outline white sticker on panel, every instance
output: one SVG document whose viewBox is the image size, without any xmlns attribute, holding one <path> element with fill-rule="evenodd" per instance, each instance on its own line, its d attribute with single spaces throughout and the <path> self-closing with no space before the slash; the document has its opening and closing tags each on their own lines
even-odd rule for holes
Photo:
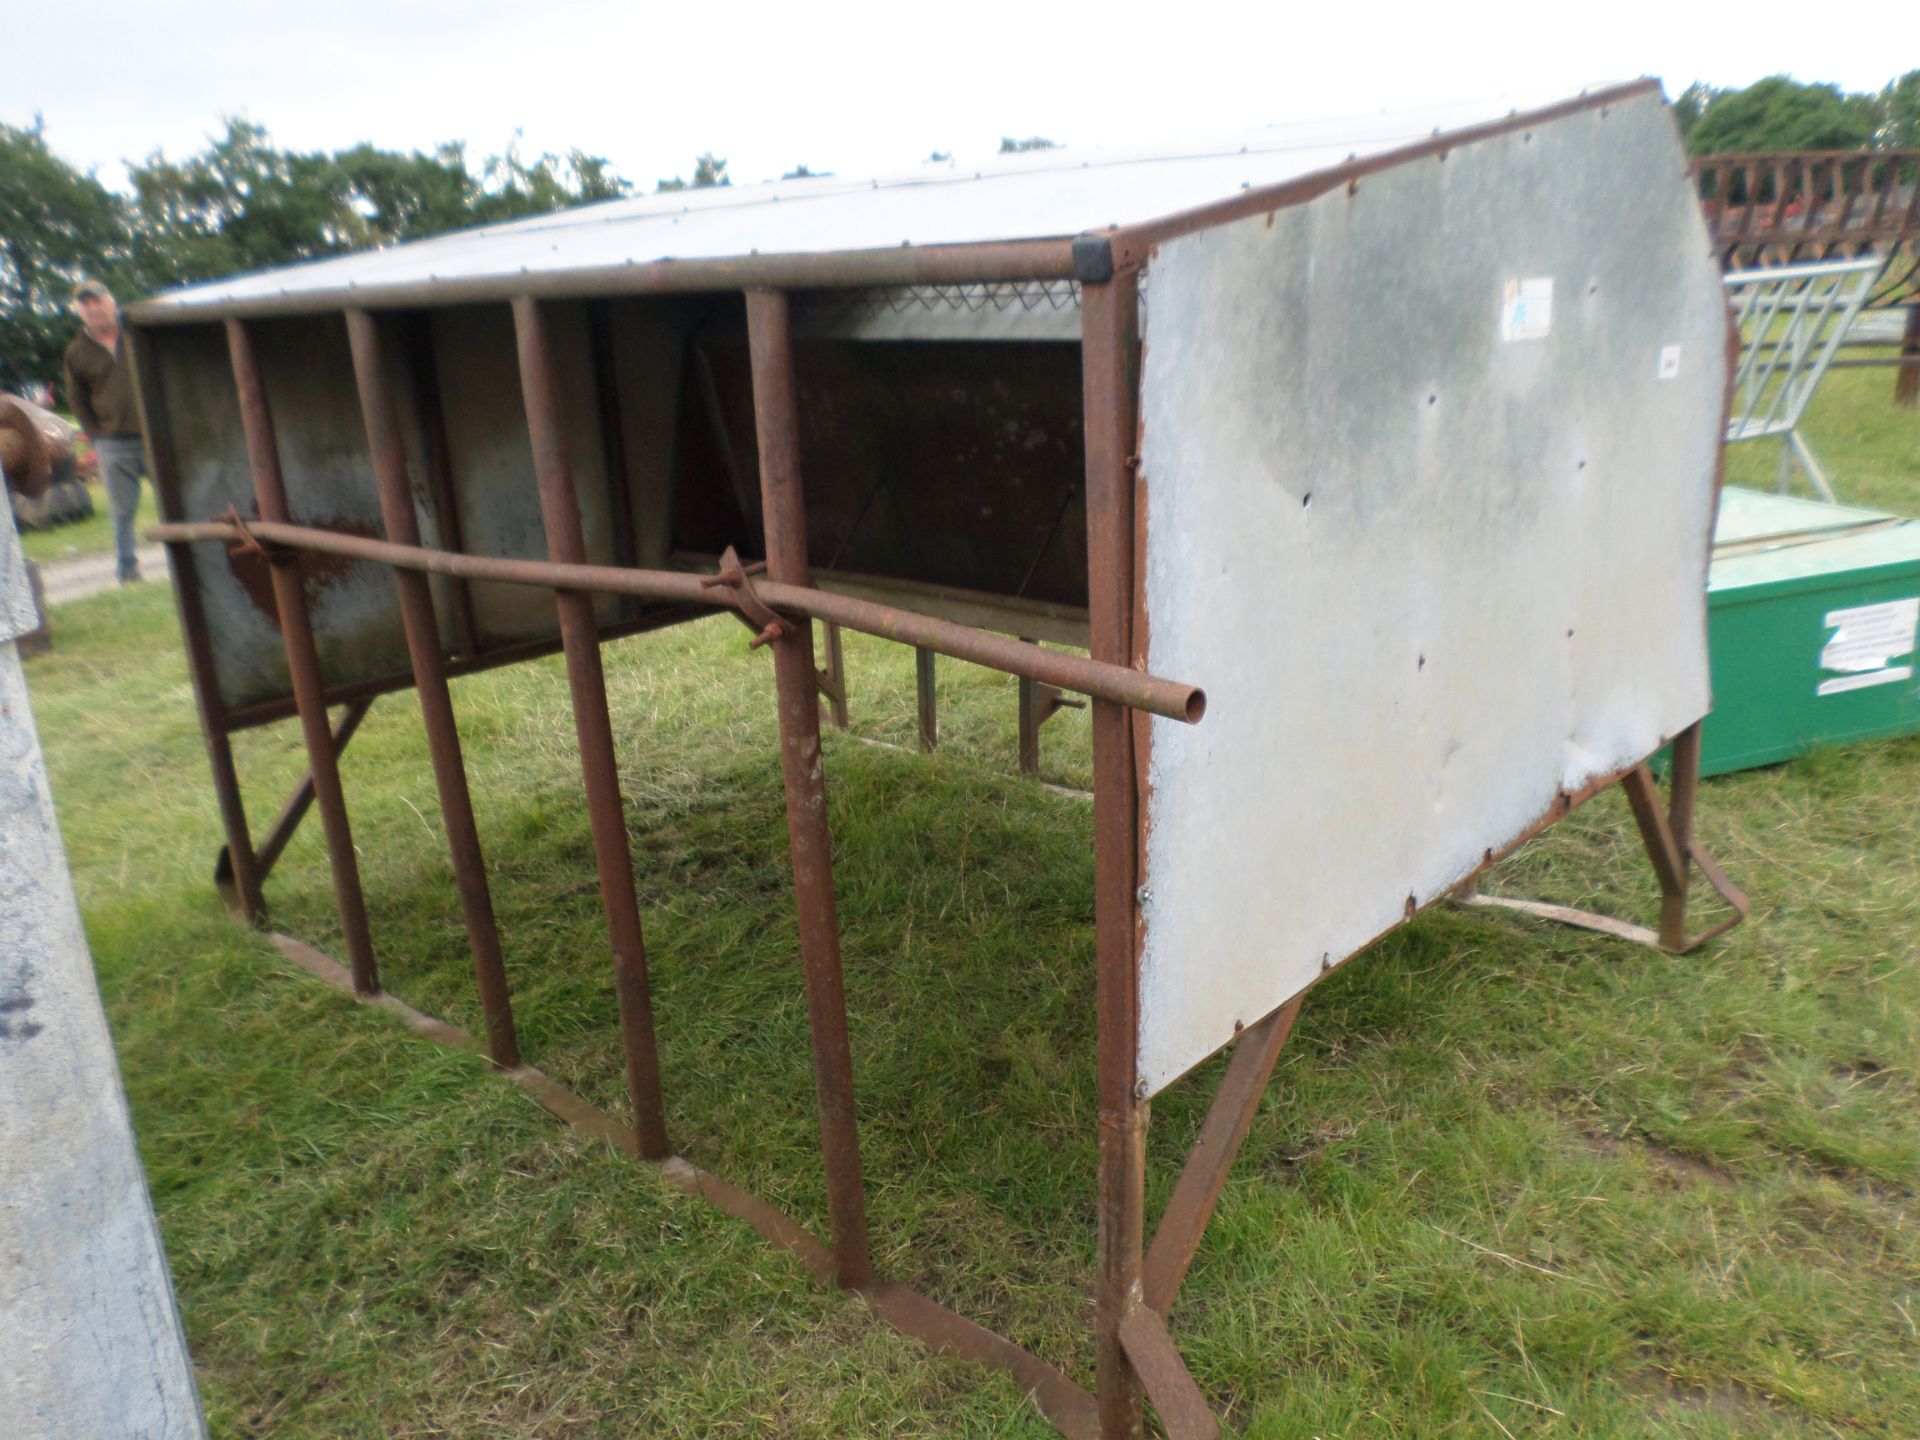
<svg viewBox="0 0 1920 1440">
<path fill-rule="evenodd" d="M 1662 348 L 1659 355 L 1658 370 L 1658 378 L 1663 381 L 1677 378 L 1680 372 L 1680 366 L 1682 349 L 1681 345 L 1667 345 Z"/>
<path fill-rule="evenodd" d="M 1850 674 L 1884 671 L 1893 660 L 1910 654 L 1916 649 L 1916 629 L 1920 624 L 1920 596 L 1828 611 L 1823 622 L 1833 632 L 1821 651 L 1820 663 L 1823 670 Z"/>
<path fill-rule="evenodd" d="M 1910 665 L 1901 665 L 1864 673 L 1846 675 L 1821 681 L 1816 688 L 1816 695 L 1823 697 L 1910 679 L 1914 673 Z"/>
<path fill-rule="evenodd" d="M 1520 278 L 1506 281 L 1501 310 L 1501 338 L 1507 342 L 1546 338 L 1551 331 L 1553 282 L 1551 277 Z"/>
</svg>

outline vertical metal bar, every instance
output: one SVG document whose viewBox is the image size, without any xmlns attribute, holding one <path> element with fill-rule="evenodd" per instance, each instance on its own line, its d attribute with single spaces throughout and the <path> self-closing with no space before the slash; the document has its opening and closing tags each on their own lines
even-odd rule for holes
<svg viewBox="0 0 1920 1440">
<path fill-rule="evenodd" d="M 1837 199 L 1844 200 L 1833 227 L 1833 233 L 1843 238 L 1846 234 L 1860 193 L 1865 187 L 1865 167 L 1860 162 L 1843 159 L 1836 164 L 1836 177 Z M 1850 185 L 1847 180 L 1850 165 L 1859 178 L 1859 184 Z"/>
<path fill-rule="evenodd" d="M 453 482 L 451 460 L 432 338 L 431 315 L 423 315 L 403 332 L 408 345 L 407 369 L 424 435 L 426 464 L 442 546 L 457 552 L 465 548 Z M 448 591 L 457 653 L 463 656 L 477 655 L 480 647 L 470 584 L 464 577 L 447 577 Z"/>
<path fill-rule="evenodd" d="M 1900 352 L 1901 364 L 1896 377 L 1894 403 L 1901 408 L 1913 409 L 1920 404 L 1920 296 L 1915 296 L 1908 305 Z"/>
<path fill-rule="evenodd" d="M 427 574 L 395 567 L 393 576 L 419 699 L 488 1036 L 487 1054 L 502 1070 L 516 1068 L 520 1060 L 500 942 L 464 768 L 460 740 L 446 676 L 442 642 Z M 387 539 L 414 546 L 421 542 L 399 422 L 376 321 L 367 311 L 351 310 L 345 318 Z"/>
<path fill-rule="evenodd" d="M 226 860 L 243 919 L 256 925 L 264 919 L 262 882 L 234 762 L 191 543 L 171 542 L 167 548 L 177 611 L 226 842 Z M 178 471 L 152 343 L 129 328 L 126 339 L 132 355 L 135 397 L 144 435 L 148 469 L 163 518 L 176 522 L 186 520 Z"/>
<path fill-rule="evenodd" d="M 1041 723 L 1038 682 L 1026 677 L 1018 677 L 1018 770 L 1027 777 L 1037 775 L 1039 768 L 1039 732 Z M 1036 643 L 1027 637 L 1020 637 L 1028 643 Z"/>
<path fill-rule="evenodd" d="M 646 959 L 600 651 L 593 596 L 583 591 L 557 590 L 555 594 L 602 898 L 609 933 L 629 1091 L 641 1154 L 652 1160 L 669 1156 Z M 544 309 L 530 296 L 512 301 L 524 402 L 550 560 L 583 564 L 587 558 L 556 372 Z"/>
<path fill-rule="evenodd" d="M 1144 1247 L 1144 1156 L 1148 1106 L 1135 1089 L 1138 1050 L 1137 847 L 1139 793 L 1132 725 L 1125 707 L 1099 700 L 1093 703 L 1096 978 L 1099 1125 L 1098 1242 L 1096 1289 L 1097 1399 L 1104 1438 L 1133 1440 L 1143 1433 L 1141 1387 L 1120 1337 L 1130 1295 L 1140 1282 Z M 1135 442 L 1137 365 L 1137 278 L 1128 270 L 1106 282 L 1082 284 L 1083 376 L 1091 654 L 1106 663 L 1130 664 L 1133 607 L 1134 485 L 1130 460 Z"/>
<path fill-rule="evenodd" d="M 1867 183 L 1873 194 L 1873 206 L 1865 226 L 1867 230 L 1877 230 L 1881 224 L 1889 202 L 1897 188 L 1900 166 L 1898 161 L 1888 161 L 1881 170 L 1879 182 L 1876 186 L 1872 172 L 1872 162 L 1868 163 Z"/>
<path fill-rule="evenodd" d="M 376 994 L 380 987 L 359 874 L 324 695 L 324 687 L 298 555 L 269 556 L 272 584 L 317 802 L 320 808 L 336 899 L 355 988 L 361 994 Z M 241 320 L 226 321 L 227 337 L 258 508 L 262 519 L 287 523 L 291 520 L 271 411 L 251 332 Z"/>
<path fill-rule="evenodd" d="M 635 564 L 636 546 L 628 460 L 608 305 L 601 301 L 588 306 L 589 342 L 599 420 L 604 475 L 609 499 L 613 547 L 612 564 L 628 568 Z M 633 597 L 620 597 L 618 613 L 622 619 L 631 618 L 639 602 Z"/>
<path fill-rule="evenodd" d="M 1735 237 L 1736 243 L 1742 243 L 1749 239 L 1754 228 L 1759 204 L 1759 188 L 1755 165 L 1750 161 L 1735 167 L 1733 173 L 1740 176 L 1745 203 Z"/>
<path fill-rule="evenodd" d="M 1659 930 L 1662 947 L 1677 951 L 1685 948 L 1687 937 L 1688 887 L 1691 876 L 1694 813 L 1700 776 L 1702 723 L 1697 721 L 1674 738 L 1671 752 L 1667 828 L 1680 857 L 1681 875 L 1677 893 L 1663 893 Z"/>
<path fill-rule="evenodd" d="M 822 623 L 823 641 L 826 663 L 820 686 L 827 697 L 829 721 L 838 729 L 845 730 L 850 727 L 850 717 L 843 644 L 841 628 L 836 622 L 827 621 Z"/>
<path fill-rule="evenodd" d="M 791 857 L 815 1069 L 816 1091 L 838 1284 L 856 1289 L 872 1280 L 829 834 L 826 817 L 811 620 L 802 620 L 773 645 Z M 746 300 L 769 580 L 789 584 L 810 584 L 788 296 L 780 291 L 749 291 Z"/>
<path fill-rule="evenodd" d="M 916 685 L 916 705 L 918 720 L 918 737 L 921 751 L 931 753 L 938 745 L 938 721 L 936 675 L 937 658 L 934 652 L 916 646 L 915 655 Z"/>
</svg>

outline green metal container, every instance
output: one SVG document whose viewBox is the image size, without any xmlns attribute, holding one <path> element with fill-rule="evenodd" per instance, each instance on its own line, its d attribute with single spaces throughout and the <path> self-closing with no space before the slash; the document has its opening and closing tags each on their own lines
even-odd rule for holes
<svg viewBox="0 0 1920 1440">
<path fill-rule="evenodd" d="M 1702 773 L 1711 775 L 1783 761 L 1824 746 L 1920 731 L 1920 689 L 1915 678 L 1916 621 L 1920 619 L 1920 521 L 1867 510 L 1729 487 L 1723 491 L 1709 583 L 1709 630 L 1714 707 L 1702 730 Z"/>
</svg>

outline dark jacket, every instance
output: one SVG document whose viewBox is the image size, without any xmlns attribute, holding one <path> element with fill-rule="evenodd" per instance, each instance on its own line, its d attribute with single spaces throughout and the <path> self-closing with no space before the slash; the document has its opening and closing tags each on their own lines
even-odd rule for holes
<svg viewBox="0 0 1920 1440">
<path fill-rule="evenodd" d="M 130 367 L 125 361 L 126 339 L 123 325 L 114 351 L 110 352 L 84 330 L 69 344 L 64 356 L 65 388 L 69 402 L 89 438 L 116 437 L 140 437 L 141 429 L 133 391 Z"/>
</svg>

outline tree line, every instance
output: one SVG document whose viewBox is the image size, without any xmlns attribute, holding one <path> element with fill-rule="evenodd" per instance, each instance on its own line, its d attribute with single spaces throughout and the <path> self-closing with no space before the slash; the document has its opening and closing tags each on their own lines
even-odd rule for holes
<svg viewBox="0 0 1920 1440">
<path fill-rule="evenodd" d="M 67 308 L 70 288 L 82 275 L 99 278 L 124 297 L 632 194 L 637 188 L 603 157 L 578 150 L 527 159 L 511 144 L 504 153 L 473 161 L 460 141 L 425 152 L 401 152 L 364 144 L 332 153 L 282 150 L 258 124 L 235 118 L 199 152 L 177 161 L 157 152 L 129 168 L 129 190 L 118 192 L 66 162 L 48 147 L 40 123 L 24 128 L 0 124 L 0 388 L 53 379 L 74 325 Z M 1692 153 L 1782 149 L 1920 148 L 1920 69 L 1870 93 L 1776 76 L 1737 90 L 1692 84 L 1675 100 L 1675 111 Z M 709 153 L 696 159 L 691 180 L 676 175 L 655 182 L 659 192 L 728 184 L 726 159 Z M 1002 139 L 1002 153 L 1051 148 L 1055 142 L 1038 137 Z M 786 179 L 818 174 L 801 164 Z"/>
<path fill-rule="evenodd" d="M 85 276 L 97 277 L 123 298 L 305 260 L 626 196 L 636 188 L 603 157 L 577 150 L 528 159 L 515 146 L 476 161 L 458 141 L 426 153 L 386 150 L 367 143 L 332 153 L 283 150 L 255 123 L 235 118 L 199 152 L 178 161 L 157 152 L 129 167 L 129 187 L 120 192 L 66 162 L 47 145 L 41 125 L 0 129 L 0 388 L 56 378 L 62 351 L 76 329 L 67 305 L 72 285 Z M 676 175 L 656 182 L 660 191 L 728 185 L 727 160 L 710 153 L 696 159 L 691 181 Z"/>
<path fill-rule="evenodd" d="M 1798 82 L 1785 75 L 1769 77 L 1744 88 L 1720 89 L 1695 81 L 1674 101 L 1674 109 L 1691 154 L 1713 154 L 1743 151 L 1897 149 L 1920 149 L 1920 68 L 1896 78 L 1877 91 L 1848 92 L 1833 84 Z"/>
</svg>

